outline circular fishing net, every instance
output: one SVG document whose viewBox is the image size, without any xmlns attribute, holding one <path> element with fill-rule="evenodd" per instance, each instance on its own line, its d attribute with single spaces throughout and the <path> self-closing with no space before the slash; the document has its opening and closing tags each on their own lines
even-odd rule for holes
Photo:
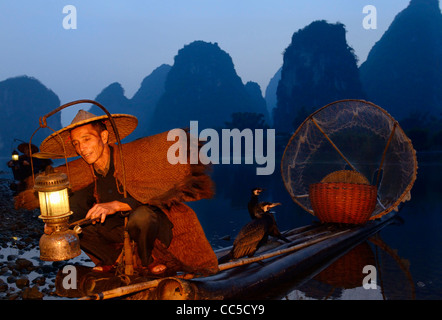
<svg viewBox="0 0 442 320">
<path fill-rule="evenodd" d="M 282 177 L 286 188 L 295 202 L 311 214 L 315 215 L 309 194 L 312 185 L 323 182 L 336 172 L 356 172 L 365 177 L 365 181 L 377 188 L 376 204 L 369 218 L 374 219 L 382 216 L 397 208 L 400 203 L 410 199 L 410 191 L 417 176 L 417 164 L 416 153 L 409 138 L 405 134 L 396 120 L 391 117 L 386 111 L 372 103 L 360 100 L 343 100 L 329 104 L 310 115 L 300 126 L 292 136 L 284 152 L 281 164 Z"/>
</svg>

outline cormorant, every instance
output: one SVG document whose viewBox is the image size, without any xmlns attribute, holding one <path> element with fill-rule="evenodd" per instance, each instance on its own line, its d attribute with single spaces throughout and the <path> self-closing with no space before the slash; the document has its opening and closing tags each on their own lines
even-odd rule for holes
<svg viewBox="0 0 442 320">
<path fill-rule="evenodd" d="M 246 256 L 250 257 L 254 255 L 258 248 L 265 244 L 269 235 L 280 239 L 286 242 L 291 242 L 281 234 L 278 228 L 274 217 L 272 213 L 268 212 L 269 205 L 264 206 L 266 210 L 260 218 L 255 218 L 241 229 L 234 241 L 232 250 L 226 256 L 219 258 L 219 263 L 223 263 L 228 261 Z"/>
<path fill-rule="evenodd" d="M 248 210 L 251 218 L 254 219 L 256 218 L 255 213 L 259 204 L 258 195 L 264 190 L 261 188 L 253 188 L 251 192 L 251 197 L 249 202 L 248 203 Z"/>
<path fill-rule="evenodd" d="M 254 188 L 253 190 L 252 188 L 251 196 L 250 200 L 248 204 L 248 209 L 250 216 L 252 219 L 261 218 L 261 216 L 271 208 L 275 207 L 276 206 L 281 205 L 281 203 L 259 202 L 258 195 L 259 197 L 260 193 L 265 189 L 259 188 Z"/>
</svg>

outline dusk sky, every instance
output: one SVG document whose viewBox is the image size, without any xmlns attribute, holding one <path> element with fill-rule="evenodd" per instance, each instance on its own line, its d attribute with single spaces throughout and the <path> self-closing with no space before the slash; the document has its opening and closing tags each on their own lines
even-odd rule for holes
<svg viewBox="0 0 442 320">
<path fill-rule="evenodd" d="M 173 64 L 174 57 L 183 46 L 197 40 L 215 42 L 231 56 L 237 73 L 244 83 L 251 81 L 257 82 L 264 93 L 269 81 L 282 64 L 283 52 L 290 42 L 292 34 L 315 20 L 324 19 L 331 23 L 341 22 L 346 26 L 348 43 L 355 51 L 360 63 L 364 62 L 370 49 L 380 38 L 398 13 L 408 6 L 409 0 L 235 0 L 164 0 L 160 1 L 142 0 L 123 1 L 85 0 L 68 1 L 52 0 L 1 0 L 0 5 L 0 40 L 2 47 L 0 54 L 0 81 L 22 75 L 35 77 L 58 95 L 62 103 L 80 99 L 93 99 L 107 86 L 113 82 L 121 83 L 128 98 L 132 97 L 139 87 L 142 80 L 161 64 Z M 363 25 L 364 18 L 363 7 L 373 4 L 377 13 L 377 29 L 365 29 Z M 76 29 L 65 29 L 62 22 L 68 14 L 62 12 L 66 5 L 74 5 L 77 14 Z M 62 116 L 63 125 L 70 121 L 73 116 L 67 113 Z"/>
</svg>

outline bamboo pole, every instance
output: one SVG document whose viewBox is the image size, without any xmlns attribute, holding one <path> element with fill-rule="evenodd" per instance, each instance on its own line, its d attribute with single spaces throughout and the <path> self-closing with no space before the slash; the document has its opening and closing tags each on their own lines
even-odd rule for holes
<svg viewBox="0 0 442 320">
<path fill-rule="evenodd" d="M 334 143 L 326 133 L 319 125 L 315 119 L 313 118 L 315 117 L 311 117 L 311 119 L 314 124 L 318 129 L 324 136 L 327 140 L 339 154 L 343 159 L 354 171 L 358 171 L 345 156 Z"/>
<path fill-rule="evenodd" d="M 236 267 L 260 261 L 280 255 L 296 251 L 309 246 L 328 239 L 342 235 L 352 230 L 348 229 L 340 232 L 313 239 L 300 244 L 296 245 L 283 249 L 271 252 L 258 256 L 239 260 L 225 263 L 218 266 L 219 270 L 222 271 Z"/>
<path fill-rule="evenodd" d="M 144 290 L 158 286 L 158 284 L 164 279 L 157 279 L 153 280 L 134 284 L 109 290 L 103 292 L 80 298 L 77 300 L 102 300 L 109 299 L 126 295 Z"/>
</svg>

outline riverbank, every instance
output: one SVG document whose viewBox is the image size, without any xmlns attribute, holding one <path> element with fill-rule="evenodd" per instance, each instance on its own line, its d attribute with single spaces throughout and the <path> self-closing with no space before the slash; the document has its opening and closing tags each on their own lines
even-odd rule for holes
<svg viewBox="0 0 442 320">
<path fill-rule="evenodd" d="M 39 259 L 39 240 L 43 232 L 44 225 L 42 220 L 38 218 L 39 214 L 39 210 L 27 211 L 29 210 L 14 210 L 13 193 L 8 186 L 12 181 L 6 173 L 0 171 L 0 300 L 21 300 L 54 299 L 58 298 L 55 294 L 55 278 L 57 273 L 68 261 L 52 262 L 47 262 Z M 85 264 L 92 262 L 83 254 L 74 260 L 69 261 L 70 265 L 77 263 Z"/>
</svg>

